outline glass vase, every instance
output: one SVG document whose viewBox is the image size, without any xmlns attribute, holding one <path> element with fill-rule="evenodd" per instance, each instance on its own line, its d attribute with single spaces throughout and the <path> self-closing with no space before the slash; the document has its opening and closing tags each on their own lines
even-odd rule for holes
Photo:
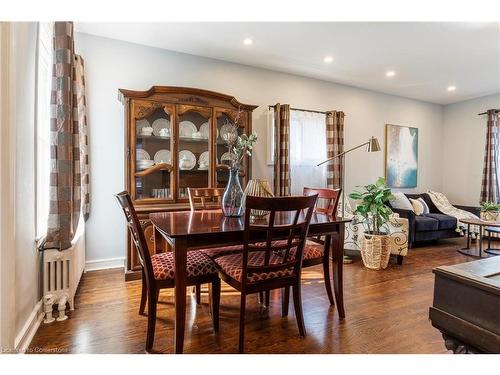
<svg viewBox="0 0 500 375">
<path fill-rule="evenodd" d="M 232 167 L 229 171 L 229 179 L 224 191 L 222 199 L 222 207 L 224 215 L 228 217 L 241 217 L 244 211 L 243 202 L 243 191 L 240 183 L 239 174 L 239 168 Z"/>
</svg>

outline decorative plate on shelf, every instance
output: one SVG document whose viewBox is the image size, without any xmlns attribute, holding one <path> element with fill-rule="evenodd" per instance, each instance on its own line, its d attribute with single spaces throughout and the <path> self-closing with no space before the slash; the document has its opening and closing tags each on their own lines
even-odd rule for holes
<svg viewBox="0 0 500 375">
<path fill-rule="evenodd" d="M 171 164 L 171 153 L 169 150 L 165 149 L 162 149 L 157 152 L 156 152 L 154 156 L 154 160 L 156 164 L 164 163 Z"/>
<path fill-rule="evenodd" d="M 196 164 L 196 157 L 191 151 L 187 150 L 181 150 L 179 153 L 179 168 L 182 170 L 190 170 L 194 168 Z"/>
<path fill-rule="evenodd" d="M 141 134 L 141 129 L 144 127 L 149 127 L 151 126 L 148 120 L 146 119 L 142 119 L 137 121 L 136 120 L 136 124 L 137 134 Z"/>
<path fill-rule="evenodd" d="M 233 138 L 237 138 L 238 134 L 237 131 L 232 125 L 228 124 L 225 124 L 221 126 L 220 131 L 220 135 L 223 140 L 227 142 L 227 140 Z"/>
<path fill-rule="evenodd" d="M 150 160 L 151 158 L 149 154 L 146 150 L 142 149 L 136 149 L 136 160 Z"/>
<path fill-rule="evenodd" d="M 204 122 L 200 127 L 200 129 L 199 131 L 204 139 L 208 139 L 209 137 L 209 131 L 210 127 L 208 122 Z M 217 134 L 216 139 L 219 135 L 219 131 L 217 128 Z"/>
<path fill-rule="evenodd" d="M 153 134 L 156 136 L 165 136 L 161 134 L 160 133 L 162 129 L 167 129 L 169 134 L 170 132 L 170 121 L 167 119 L 163 118 L 159 118 L 154 121 L 152 125 L 153 130 Z"/>
<path fill-rule="evenodd" d="M 203 170 L 209 169 L 208 168 L 209 164 L 209 153 L 208 151 L 204 151 L 199 157 L 198 161 L 199 167 L 198 169 Z"/>
<path fill-rule="evenodd" d="M 188 121 L 181 121 L 179 125 L 179 136 L 183 138 L 192 138 L 193 133 L 197 132 L 197 128 L 196 127 L 192 122 Z"/>
</svg>

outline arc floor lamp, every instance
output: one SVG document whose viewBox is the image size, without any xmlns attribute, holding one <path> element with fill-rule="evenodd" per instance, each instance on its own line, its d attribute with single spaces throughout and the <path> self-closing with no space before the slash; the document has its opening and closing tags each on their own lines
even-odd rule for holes
<svg viewBox="0 0 500 375">
<path fill-rule="evenodd" d="M 377 152 L 381 150 L 379 143 L 376 137 L 371 136 L 368 141 L 342 152 L 316 165 L 318 166 L 327 163 L 337 158 L 344 158 L 346 154 L 362 147 L 367 146 L 366 152 Z M 344 217 L 345 211 L 345 162 L 341 163 L 342 167 L 342 176 L 341 181 L 342 195 L 341 193 L 342 201 L 342 217 Z"/>
</svg>

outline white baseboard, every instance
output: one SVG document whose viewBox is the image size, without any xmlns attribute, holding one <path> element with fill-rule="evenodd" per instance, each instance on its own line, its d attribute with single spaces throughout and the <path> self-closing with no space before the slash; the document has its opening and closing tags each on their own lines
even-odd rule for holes
<svg viewBox="0 0 500 375">
<path fill-rule="evenodd" d="M 86 261 L 85 266 L 85 272 L 92 271 L 107 269 L 119 268 L 123 268 L 125 264 L 125 257 L 119 257 L 115 258 L 111 258 L 92 260 Z"/>
<path fill-rule="evenodd" d="M 35 306 L 20 332 L 16 336 L 14 345 L 17 352 L 19 353 L 23 353 L 27 350 L 44 317 L 43 310 L 43 300 L 40 300 Z"/>
</svg>

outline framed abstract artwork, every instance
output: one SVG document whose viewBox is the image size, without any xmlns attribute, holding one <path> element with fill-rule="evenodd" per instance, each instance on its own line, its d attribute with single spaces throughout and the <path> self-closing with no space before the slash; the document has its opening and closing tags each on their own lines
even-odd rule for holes
<svg viewBox="0 0 500 375">
<path fill-rule="evenodd" d="M 386 135 L 385 150 L 385 177 L 389 187 L 398 188 L 412 188 L 417 187 L 418 157 L 418 128 L 386 124 L 385 135 Z"/>
</svg>

